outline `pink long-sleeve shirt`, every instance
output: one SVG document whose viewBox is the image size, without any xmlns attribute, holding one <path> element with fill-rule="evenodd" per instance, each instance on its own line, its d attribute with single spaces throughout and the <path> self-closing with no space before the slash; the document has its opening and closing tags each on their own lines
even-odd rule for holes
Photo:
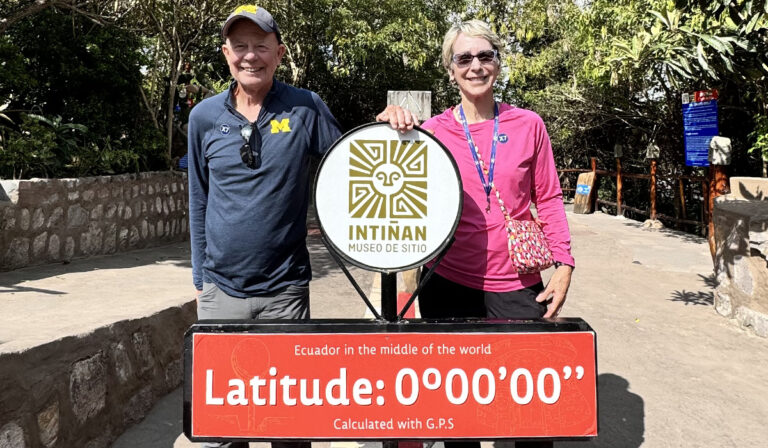
<svg viewBox="0 0 768 448">
<path fill-rule="evenodd" d="M 473 288 L 493 292 L 507 292 L 529 287 L 542 280 L 539 274 L 518 274 L 512 271 L 508 251 L 505 219 L 496 200 L 495 193 L 491 192 L 491 208 L 487 213 L 487 199 L 461 124 L 455 119 L 451 108 L 423 123 L 422 127 L 431 131 L 450 151 L 457 163 L 463 185 L 463 210 L 455 235 L 455 242 L 436 270 L 438 274 L 454 282 Z M 499 142 L 497 146 L 494 183 L 512 219 L 531 220 L 530 203 L 535 204 L 539 219 L 545 223 L 543 229 L 555 260 L 574 266 L 570 243 L 570 234 L 564 208 L 561 189 L 554 161 L 550 140 L 542 119 L 534 112 L 499 103 Z M 470 132 L 485 166 L 489 168 L 494 124 L 493 119 L 469 125 Z"/>
</svg>

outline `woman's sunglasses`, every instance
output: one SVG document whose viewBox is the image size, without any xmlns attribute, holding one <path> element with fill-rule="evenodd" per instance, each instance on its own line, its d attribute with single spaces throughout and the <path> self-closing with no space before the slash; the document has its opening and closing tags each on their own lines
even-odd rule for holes
<svg viewBox="0 0 768 448">
<path fill-rule="evenodd" d="M 482 64 L 490 64 L 497 61 L 498 51 L 494 49 L 481 51 L 474 55 L 469 52 L 452 55 L 452 61 L 459 67 L 465 67 L 470 65 L 475 57 Z"/>
</svg>

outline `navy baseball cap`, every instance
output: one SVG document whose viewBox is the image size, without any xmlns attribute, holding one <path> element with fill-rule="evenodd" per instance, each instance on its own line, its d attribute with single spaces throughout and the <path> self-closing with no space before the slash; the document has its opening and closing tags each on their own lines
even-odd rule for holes
<svg viewBox="0 0 768 448">
<path fill-rule="evenodd" d="M 282 43 L 281 35 L 277 24 L 271 14 L 263 8 L 250 4 L 248 5 L 242 5 L 236 8 L 227 18 L 222 27 L 222 37 L 226 39 L 229 30 L 234 23 L 239 20 L 244 19 L 250 20 L 266 32 L 270 33 L 274 32 L 279 43 Z"/>
</svg>

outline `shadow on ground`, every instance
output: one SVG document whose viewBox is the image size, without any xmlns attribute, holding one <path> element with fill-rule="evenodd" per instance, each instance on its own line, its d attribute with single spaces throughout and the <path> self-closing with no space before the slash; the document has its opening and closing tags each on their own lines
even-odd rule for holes
<svg viewBox="0 0 768 448">
<path fill-rule="evenodd" d="M 631 221 L 623 223 L 624 226 L 630 227 L 641 230 L 657 232 L 661 235 L 665 237 L 674 239 L 678 241 L 701 244 L 705 244 L 707 242 L 706 238 L 700 236 L 692 233 L 689 233 L 670 228 L 654 229 L 643 229 L 643 222 L 635 221 Z"/>
<path fill-rule="evenodd" d="M 123 253 L 104 255 L 83 259 L 76 259 L 70 262 L 34 266 L 6 272 L 0 272 L 0 293 L 32 291 L 51 295 L 64 294 L 59 291 L 18 286 L 20 283 L 54 277 L 66 274 L 112 269 L 124 269 L 161 263 L 169 263 L 184 268 L 190 268 L 189 243 L 185 241 L 163 246 L 141 249 Z"/>
<path fill-rule="evenodd" d="M 691 305 L 710 306 L 714 305 L 714 294 L 711 290 L 717 286 L 717 282 L 714 273 L 708 276 L 698 274 L 701 280 L 710 291 L 700 291 L 696 292 L 683 290 L 681 291 L 674 291 L 671 298 L 668 300 L 676 302 L 681 302 L 686 305 Z"/>
<path fill-rule="evenodd" d="M 313 276 L 313 278 L 320 278 L 324 277 L 338 269 L 338 265 L 325 246 L 322 241 L 322 239 L 319 235 L 316 237 L 307 239 L 307 246 L 311 256 L 311 261 Z"/>
<path fill-rule="evenodd" d="M 134 448 L 138 447 L 157 448 L 174 448 L 176 440 L 182 437 L 182 441 L 187 441 L 185 437 L 179 435 L 183 433 L 182 424 L 183 419 L 182 404 L 183 399 L 182 388 L 177 389 L 160 400 L 141 424 L 131 428 L 113 443 L 111 448 Z"/>
<path fill-rule="evenodd" d="M 613 374 L 600 374 L 598 378 L 598 408 L 599 418 L 598 437 L 588 442 L 559 442 L 554 445 L 558 448 L 602 447 L 609 448 L 633 448 L 640 447 L 644 440 L 644 401 L 640 396 L 629 391 L 629 384 L 627 380 L 620 376 Z"/>
<path fill-rule="evenodd" d="M 307 239 L 307 244 L 311 257 L 311 263 L 313 275 L 313 279 L 320 279 L 330 274 L 334 274 L 338 272 L 339 266 L 322 241 L 322 237 L 318 236 Z M 358 269 L 348 262 L 344 262 L 347 269 L 359 285 L 365 290 L 369 286 L 364 284 L 360 285 L 360 280 L 355 277 L 353 271 Z"/>
</svg>

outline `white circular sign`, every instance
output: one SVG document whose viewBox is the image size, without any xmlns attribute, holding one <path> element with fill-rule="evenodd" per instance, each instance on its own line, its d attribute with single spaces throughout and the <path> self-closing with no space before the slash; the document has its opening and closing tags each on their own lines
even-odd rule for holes
<svg viewBox="0 0 768 448">
<path fill-rule="evenodd" d="M 385 272 L 404 270 L 419 266 L 436 256 L 445 247 L 455 231 L 461 212 L 463 194 L 459 174 L 454 160 L 445 147 L 430 134 L 418 128 L 404 134 L 394 130 L 386 123 L 371 123 L 357 128 L 347 133 L 332 146 L 321 162 L 315 185 L 315 202 L 321 229 L 327 240 L 342 257 L 357 266 L 367 269 Z"/>
</svg>

